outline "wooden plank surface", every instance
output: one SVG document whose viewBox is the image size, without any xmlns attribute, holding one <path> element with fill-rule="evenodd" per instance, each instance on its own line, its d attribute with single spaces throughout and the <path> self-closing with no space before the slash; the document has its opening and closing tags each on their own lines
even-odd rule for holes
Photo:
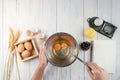
<svg viewBox="0 0 120 80">
<path fill-rule="evenodd" d="M 88 27 L 89 27 L 87 20 L 87 19 L 98 15 L 98 1 L 97 0 L 93 0 L 89 1 L 91 0 L 87 1 L 89 0 L 84 0 L 84 13 L 83 11 L 84 15 L 84 23 L 83 21 L 84 25 L 84 30 Z M 83 53 L 85 54 L 84 57 L 85 61 L 90 61 L 90 50 Z M 91 78 L 89 76 L 88 72 L 86 70 L 86 66 L 85 68 L 85 80 L 91 80 Z M 84 41 L 91 41 L 91 39 L 88 39 L 85 35 L 84 37 Z M 97 35 L 96 37 L 93 39 L 97 39 Z M 84 31 L 83 32 L 84 34 Z"/>
<path fill-rule="evenodd" d="M 112 12 L 112 7 L 111 9 L 112 5 L 112 0 L 98 0 L 98 16 L 103 19 L 109 22 L 113 21 L 112 20 L 112 17 L 111 19 L 112 16 L 111 17 Z M 97 38 L 100 40 L 101 39 L 106 40 L 104 39 L 108 39 L 108 40 L 110 39 L 106 37 L 101 35 L 102 34 L 98 34 Z M 110 73 L 109 76 L 109 80 L 111 80 L 112 75 Z"/>
<path fill-rule="evenodd" d="M 33 0 L 24 0 L 26 1 L 22 0 L 17 0 L 17 27 L 22 31 L 26 30 L 30 28 L 30 29 L 36 25 L 33 26 L 31 21 L 31 17 L 35 16 L 33 15 L 34 16 L 30 15 L 33 13 L 30 11 L 34 10 L 30 7 L 34 6 L 33 7 L 35 6 L 30 4 L 34 3 L 31 1 Z M 20 62 L 18 58 L 19 66 L 20 73 L 21 79 L 22 80 L 26 80 L 24 79 L 29 80 L 31 77 L 31 75 L 29 74 L 33 73 L 32 70 L 32 68 L 34 72 L 34 67 L 37 66 L 37 61 L 39 60 L 35 61 L 37 60 L 32 60 L 36 63 L 33 64 L 36 66 L 31 66 L 32 61 L 31 60 L 29 61 L 24 62 Z M 37 8 L 37 3 L 36 6 Z M 32 19 L 34 20 L 33 17 Z"/>
<path fill-rule="evenodd" d="M 113 74 L 112 73 L 111 80 L 120 80 L 120 62 L 119 64 L 120 58 L 120 21 L 119 23 L 120 19 L 120 0 L 112 0 L 112 10 L 111 8 L 112 12 L 111 19 L 112 17 L 111 22 L 117 26 L 118 28 L 115 34 L 114 39 L 115 39 L 117 43 L 116 42 L 117 46 L 117 50 L 116 48 L 117 51 L 116 56 L 116 72 L 117 73 Z"/>
<path fill-rule="evenodd" d="M 56 1 L 54 0 L 51 1 L 47 0 L 30 0 L 29 2 L 29 0 L 25 2 L 22 0 L 18 0 L 18 12 L 17 10 L 18 14 L 18 23 L 17 25 L 22 29 L 23 27 L 21 26 L 25 26 L 24 29 L 35 28 L 43 29 L 41 30 L 47 32 L 47 34 L 51 35 L 51 34 L 56 32 L 56 22 L 55 24 L 56 20 Z M 29 79 L 31 78 L 38 64 L 38 58 L 35 59 L 24 63 L 25 64 L 21 63 L 20 64 L 20 68 L 22 76 L 25 76 L 26 76 L 26 77 L 25 77 L 22 77 L 22 80 L 27 79 L 25 78 L 27 77 Z M 56 78 L 57 72 L 56 67 L 49 65 L 48 64 L 48 68 L 46 70 L 47 73 L 45 73 L 44 78 L 44 80 L 50 80 L 54 78 L 55 80 Z M 23 74 L 24 73 L 21 71 L 25 71 L 25 70 L 29 71 Z M 26 68 L 23 67 L 26 66 Z M 53 75 L 55 76 L 50 76 Z M 27 66 L 26 64 L 27 62 Z M 34 67 L 33 65 L 34 63 Z"/>
<path fill-rule="evenodd" d="M 48 35 L 49 36 L 54 33 L 56 32 L 56 0 L 42 0 L 42 3 L 39 5 L 42 5 L 42 9 L 40 10 L 41 18 L 40 16 L 41 20 L 41 28 L 45 30 L 46 30 L 46 31 Z M 53 79 L 57 80 L 59 76 L 58 73 L 59 68 L 58 70 L 58 68 L 50 64 L 48 64 L 48 66 L 44 74 L 43 80 L 53 80 Z"/>
<path fill-rule="evenodd" d="M 0 62 L 1 60 L 0 65 L 0 71 L 1 69 L 0 74 L 0 78 L 2 78 L 3 72 L 2 67 L 3 69 L 3 63 L 4 65 L 3 60 L 3 43 L 2 45 L 3 39 L 2 40 L 3 36 L 3 32 L 2 21 L 2 15 L 3 17 L 2 12 L 3 9 L 2 4 L 2 0 L 0 0 L 0 52 L 1 50 L 0 55 Z"/>
<path fill-rule="evenodd" d="M 9 41 L 8 43 L 9 39 L 9 27 L 13 27 L 12 28 L 14 27 L 15 29 L 16 25 L 17 16 L 16 13 L 16 0 L 10 0 L 12 1 L 6 0 L 2 0 L 3 2 L 3 13 L 2 11 L 3 15 L 2 18 L 3 16 L 3 27 L 2 25 L 3 29 L 3 51 L 4 57 L 3 55 L 4 65 L 7 60 L 9 54 L 8 51 L 8 45 Z M 16 74 L 15 75 L 11 75 L 11 79 L 13 79 L 17 80 L 18 79 L 16 73 L 15 69 L 16 70 L 15 64 L 13 65 L 14 67 L 12 73 L 12 74 Z"/>
<path fill-rule="evenodd" d="M 117 46 L 116 69 L 116 73 L 114 74 L 110 74 L 110 76 L 109 80 L 120 80 L 120 63 L 119 65 L 120 57 L 120 30 L 119 28 L 120 24 L 120 0 L 70 0 L 0 0 L 0 50 L 1 51 L 0 58 L 0 80 L 2 80 L 4 65 L 4 61 L 5 61 L 8 54 L 7 52 L 8 40 L 8 30 L 10 26 L 15 27 L 13 28 L 23 30 L 31 28 L 37 28 L 41 29 L 46 32 L 49 36 L 54 33 L 57 32 L 65 32 L 69 33 L 74 36 L 78 43 L 78 44 L 84 41 L 90 41 L 90 39 L 88 39 L 83 35 L 84 31 L 85 28 L 88 27 L 87 18 L 89 17 L 98 16 L 103 19 L 114 24 L 118 27 L 118 29 L 114 37 L 113 37 L 117 42 Z M 90 80 L 90 78 L 86 70 L 84 65 L 77 60 L 72 64 L 73 65 L 63 68 L 55 67 L 49 63 L 44 74 L 43 80 Z M 39 61 L 38 57 L 34 59 L 26 62 L 19 62 L 19 60 L 18 59 L 20 71 L 21 76 L 21 80 L 30 80 L 37 66 Z M 80 58 L 86 61 L 89 61 L 90 57 L 90 51 L 86 52 L 81 51 L 80 49 L 79 56 Z M 12 74 L 11 80 L 18 80 L 16 74 L 15 68 L 14 67 Z M 98 33 L 96 38 L 94 39 L 109 39 Z"/>
<path fill-rule="evenodd" d="M 57 31 L 60 32 L 65 32 L 69 33 L 74 36 L 78 43 L 83 41 L 83 34 L 82 36 L 83 32 L 82 34 L 83 28 L 83 12 L 82 14 L 83 10 L 83 1 L 81 0 L 57 0 Z M 83 77 L 84 71 L 84 67 L 82 63 L 80 63 L 77 59 L 71 66 L 64 68 L 61 69 L 60 78 L 59 80 L 77 80 L 79 79 L 84 80 L 84 75 Z M 79 56 L 82 60 L 83 58 L 83 53 L 81 50 L 79 53 Z"/>
</svg>

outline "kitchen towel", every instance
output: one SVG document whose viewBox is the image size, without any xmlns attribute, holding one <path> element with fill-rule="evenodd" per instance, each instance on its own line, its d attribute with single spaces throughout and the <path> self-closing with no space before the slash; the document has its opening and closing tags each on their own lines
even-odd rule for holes
<svg viewBox="0 0 120 80">
<path fill-rule="evenodd" d="M 108 73 L 115 73 L 116 63 L 116 41 L 114 40 L 93 40 L 92 43 L 93 44 L 92 51 L 92 61 L 96 63 L 100 66 L 106 70 L 107 70 Z"/>
</svg>

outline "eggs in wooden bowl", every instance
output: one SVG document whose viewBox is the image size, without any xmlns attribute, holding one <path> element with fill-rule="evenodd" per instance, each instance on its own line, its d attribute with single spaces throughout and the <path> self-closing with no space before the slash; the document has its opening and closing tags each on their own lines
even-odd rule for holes
<svg viewBox="0 0 120 80">
<path fill-rule="evenodd" d="M 33 58 L 38 56 L 38 51 L 36 47 L 35 43 L 33 39 L 27 39 L 25 40 L 15 44 L 15 47 L 19 57 L 21 61 L 25 61 Z"/>
</svg>

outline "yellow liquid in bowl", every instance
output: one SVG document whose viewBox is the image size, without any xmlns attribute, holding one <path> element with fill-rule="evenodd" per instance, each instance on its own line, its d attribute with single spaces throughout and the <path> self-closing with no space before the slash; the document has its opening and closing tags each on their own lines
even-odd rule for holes
<svg viewBox="0 0 120 80">
<path fill-rule="evenodd" d="M 55 44 L 53 45 L 53 48 L 52 48 L 53 53 L 56 58 L 63 59 L 66 58 L 69 55 L 69 52 L 70 52 L 70 47 L 69 44 L 65 41 L 64 40 L 59 40 L 55 42 Z M 58 46 L 56 47 L 56 45 Z M 58 48 L 57 48 L 58 47 Z"/>
</svg>

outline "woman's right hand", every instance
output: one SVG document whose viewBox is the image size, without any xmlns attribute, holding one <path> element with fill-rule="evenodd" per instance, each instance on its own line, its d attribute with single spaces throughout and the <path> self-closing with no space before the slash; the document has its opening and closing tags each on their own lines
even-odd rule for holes
<svg viewBox="0 0 120 80">
<path fill-rule="evenodd" d="M 95 63 L 87 62 L 87 64 L 86 68 L 89 74 L 92 79 L 93 80 L 108 80 L 108 73 L 102 68 Z"/>
</svg>

